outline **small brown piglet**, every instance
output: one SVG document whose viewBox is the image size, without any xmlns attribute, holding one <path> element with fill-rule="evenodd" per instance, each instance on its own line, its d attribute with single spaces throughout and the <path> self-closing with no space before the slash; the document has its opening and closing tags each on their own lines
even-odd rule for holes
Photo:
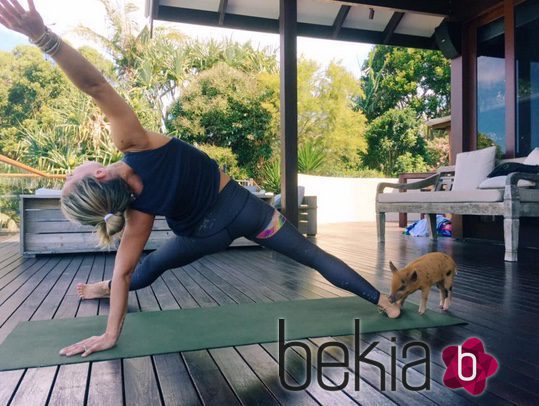
<svg viewBox="0 0 539 406">
<path fill-rule="evenodd" d="M 433 252 L 420 257 L 407 265 L 404 269 L 398 270 L 392 262 L 389 263 L 392 274 L 391 292 L 390 299 L 392 302 L 396 302 L 402 307 L 406 298 L 418 289 L 422 290 L 422 297 L 419 309 L 419 314 L 424 314 L 426 310 L 429 293 L 432 285 L 436 284 L 440 291 L 440 308 L 447 311 L 451 303 L 453 282 L 456 272 L 456 265 L 453 259 L 449 256 L 443 253 Z"/>
</svg>

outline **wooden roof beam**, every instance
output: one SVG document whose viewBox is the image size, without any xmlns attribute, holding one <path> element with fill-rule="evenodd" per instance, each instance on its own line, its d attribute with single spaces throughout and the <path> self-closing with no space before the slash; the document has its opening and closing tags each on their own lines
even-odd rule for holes
<svg viewBox="0 0 539 406">
<path fill-rule="evenodd" d="M 395 30 L 402 19 L 405 13 L 403 12 L 394 12 L 391 18 L 383 32 L 383 44 L 388 44 Z"/>
<path fill-rule="evenodd" d="M 344 5 L 342 6 L 341 6 L 337 15 L 334 21 L 333 26 L 332 38 L 335 39 L 337 38 L 339 33 L 346 18 L 352 6 Z"/>
<path fill-rule="evenodd" d="M 227 6 L 228 4 L 228 0 L 220 0 L 219 5 L 218 11 L 219 15 L 218 25 L 221 26 L 223 26 L 226 13 Z"/>
</svg>

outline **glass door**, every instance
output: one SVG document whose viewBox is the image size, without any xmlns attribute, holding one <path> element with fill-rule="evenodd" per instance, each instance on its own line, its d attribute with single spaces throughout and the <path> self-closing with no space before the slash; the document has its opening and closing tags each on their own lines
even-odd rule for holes
<svg viewBox="0 0 539 406">
<path fill-rule="evenodd" d="M 498 153 L 502 155 L 506 152 L 505 98 L 506 94 L 505 65 L 505 48 L 504 19 L 501 17 L 478 28 L 476 50 L 477 54 L 476 67 L 476 106 L 477 150 L 493 145 L 497 146 Z"/>
</svg>

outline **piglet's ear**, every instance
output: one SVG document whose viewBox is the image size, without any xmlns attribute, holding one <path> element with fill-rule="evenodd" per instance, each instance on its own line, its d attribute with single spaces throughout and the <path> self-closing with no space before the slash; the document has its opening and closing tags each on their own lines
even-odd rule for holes
<svg viewBox="0 0 539 406">
<path fill-rule="evenodd" d="M 391 270 L 393 273 L 398 272 L 398 270 L 394 264 L 390 261 L 389 260 L 389 265 Z"/>
<path fill-rule="evenodd" d="M 417 281 L 418 276 L 416 271 L 415 270 L 411 273 L 410 277 L 410 281 L 413 282 Z"/>
</svg>

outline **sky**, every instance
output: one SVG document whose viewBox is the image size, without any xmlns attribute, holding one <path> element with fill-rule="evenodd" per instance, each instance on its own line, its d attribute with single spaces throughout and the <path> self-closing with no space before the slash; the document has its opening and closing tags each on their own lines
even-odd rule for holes
<svg viewBox="0 0 539 406">
<path fill-rule="evenodd" d="M 76 46 L 87 45 L 95 45 L 88 42 L 73 33 L 73 29 L 80 24 L 85 25 L 97 32 L 106 33 L 105 12 L 103 7 L 98 0 L 86 0 L 82 1 L 66 0 L 34 0 L 36 7 L 43 17 L 46 25 Z M 358 78 L 361 66 L 372 46 L 367 44 L 342 42 L 299 37 L 297 46 L 298 50 L 298 56 L 302 55 L 307 58 L 317 61 L 320 65 L 325 66 L 332 60 L 340 61 L 342 65 Z M 268 46 L 278 50 L 279 42 L 278 34 L 268 34 L 245 31 L 175 23 L 154 22 L 154 25 L 165 25 L 170 26 L 194 38 L 205 39 L 220 39 L 229 38 L 241 42 L 251 41 L 254 46 L 264 47 Z M 0 26 L 0 50 L 9 51 L 16 45 L 28 43 L 26 37 Z M 141 27 L 147 22 L 144 16 L 144 0 L 132 0 L 140 9 L 134 14 Z M 22 5 L 26 8 L 26 0 L 19 0 Z"/>
</svg>

